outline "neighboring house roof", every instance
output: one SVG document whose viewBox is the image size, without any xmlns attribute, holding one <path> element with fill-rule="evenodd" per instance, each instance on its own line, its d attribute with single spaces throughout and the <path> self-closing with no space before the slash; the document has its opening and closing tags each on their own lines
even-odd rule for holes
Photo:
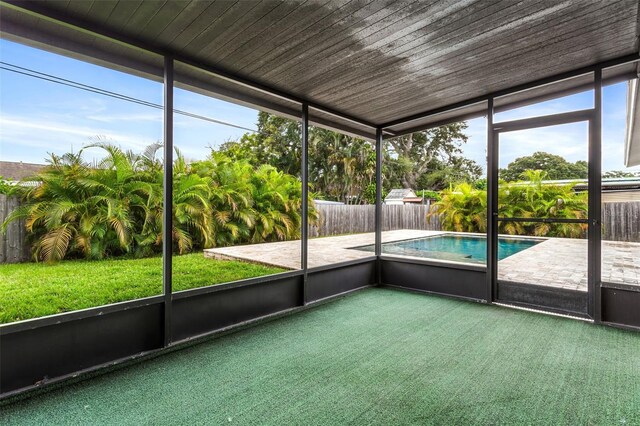
<svg viewBox="0 0 640 426">
<path fill-rule="evenodd" d="M 414 199 L 419 198 L 413 190 L 409 189 L 392 189 L 385 198 L 385 201 L 398 200 L 404 201 L 406 199 Z"/>
<path fill-rule="evenodd" d="M 640 177 L 631 177 L 627 178 L 603 178 L 601 182 L 603 192 L 610 191 L 626 190 L 627 191 L 636 191 L 640 190 Z M 581 185 L 587 190 L 587 182 L 586 181 Z M 579 185 L 575 186 L 578 187 Z"/>
<path fill-rule="evenodd" d="M 32 176 L 39 172 L 42 168 L 46 167 L 46 165 L 29 163 L 0 161 L 0 177 L 5 179 L 16 180 L 21 180 Z"/>
<path fill-rule="evenodd" d="M 346 203 L 337 201 L 321 200 L 315 199 L 312 201 L 316 204 L 321 205 L 343 205 Z"/>
<path fill-rule="evenodd" d="M 630 177 L 626 178 L 602 178 L 601 182 L 602 192 L 623 190 L 628 191 L 636 191 L 640 190 L 640 177 Z M 566 179 L 564 180 L 545 180 L 540 183 L 547 185 L 560 185 L 575 184 L 574 189 L 579 191 L 588 189 L 588 179 Z M 527 185 L 529 181 L 523 181 L 521 182 L 515 182 L 516 185 Z"/>
<path fill-rule="evenodd" d="M 626 167 L 636 166 L 640 165 L 640 93 L 640 86 L 637 78 L 628 81 L 627 106 L 626 135 L 625 136 L 624 163 Z"/>
</svg>

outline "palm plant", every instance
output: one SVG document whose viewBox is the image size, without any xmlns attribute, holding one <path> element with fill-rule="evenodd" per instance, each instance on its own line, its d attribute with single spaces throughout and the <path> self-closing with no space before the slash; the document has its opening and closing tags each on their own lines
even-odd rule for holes
<svg viewBox="0 0 640 426">
<path fill-rule="evenodd" d="M 200 247 L 212 247 L 213 227 L 209 200 L 210 188 L 209 179 L 194 174 L 174 175 L 173 202 L 172 238 L 179 254 L 184 254 L 191 251 L 195 243 Z"/>
<path fill-rule="evenodd" d="M 193 170 L 201 176 L 209 177 L 211 186 L 210 201 L 214 225 L 212 245 L 221 246 L 245 242 L 256 242 L 273 241 L 299 238 L 301 222 L 301 184 L 297 178 L 279 171 L 272 166 L 264 165 L 255 170 L 248 161 L 240 160 L 233 161 L 228 157 L 220 153 L 213 152 L 207 160 L 194 163 Z M 317 219 L 317 212 L 311 207 L 309 217 L 312 222 Z"/>
<path fill-rule="evenodd" d="M 527 180 L 519 182 L 501 183 L 499 190 L 499 216 L 508 217 L 565 219 L 586 219 L 588 215 L 588 194 L 574 192 L 575 184 L 568 184 L 560 185 L 543 183 L 547 176 L 546 172 L 538 170 L 527 170 L 522 176 Z M 578 238 L 584 236 L 587 224 L 500 221 L 499 231 L 510 234 Z"/>
<path fill-rule="evenodd" d="M 301 186 L 298 180 L 277 170 L 273 166 L 264 165 L 257 170 L 253 180 L 253 190 L 252 197 L 254 201 L 254 208 L 256 219 L 251 238 L 252 243 L 259 242 L 300 238 L 301 214 Z"/>
<path fill-rule="evenodd" d="M 62 156 L 51 155 L 48 167 L 32 179 L 39 184 L 24 191 L 25 204 L 11 214 L 3 225 L 3 229 L 13 220 L 24 219 L 27 229 L 34 237 L 33 251 L 36 258 L 47 261 L 60 260 L 68 254 L 78 254 L 90 259 L 102 258 L 111 254 L 122 254 L 130 251 L 137 218 L 148 218 L 148 199 L 158 194 L 152 183 L 139 179 L 129 158 L 119 148 L 106 144 L 96 144 L 89 147 L 99 147 L 107 152 L 106 158 L 96 167 L 91 167 L 82 160 L 82 150 L 76 154 L 66 154 Z"/>
<path fill-rule="evenodd" d="M 429 220 L 434 216 L 438 216 L 440 220 L 442 229 L 459 232 L 486 232 L 486 218 L 487 204 L 486 191 L 478 190 L 468 183 L 461 183 L 447 190 L 442 191 L 442 199 L 432 205 L 431 209 L 428 215 Z"/>
<path fill-rule="evenodd" d="M 140 155 L 101 141 L 86 147 L 77 154 L 52 155 L 47 168 L 30 180 L 39 182 L 23 192 L 23 206 L 11 214 L 3 225 L 4 229 L 13 220 L 24 219 L 33 240 L 34 258 L 50 262 L 73 256 L 94 259 L 120 255 L 147 256 L 159 252 L 162 246 L 163 206 L 163 167 L 156 155 L 161 145 L 153 144 Z M 276 241 L 300 237 L 301 215 L 301 185 L 299 180 L 270 166 L 254 168 L 246 161 L 233 161 L 223 154 L 214 153 L 206 160 L 191 163 L 176 149 L 173 171 L 172 241 L 176 253 L 183 254 L 196 249 L 250 242 Z M 90 165 L 82 159 L 83 151 L 90 148 L 103 150 L 106 154 L 101 161 Z M 310 207 L 310 222 L 317 220 L 317 212 Z"/>
<path fill-rule="evenodd" d="M 208 160 L 193 163 L 194 172 L 209 179 L 210 185 L 209 202 L 211 207 L 212 221 L 212 246 L 224 246 L 239 242 L 248 240 L 255 221 L 255 214 L 253 207 L 251 177 L 255 171 L 247 161 L 233 161 L 226 156 L 218 153 L 212 153 Z"/>
<path fill-rule="evenodd" d="M 507 218 L 587 219 L 587 194 L 574 192 L 575 184 L 556 185 L 543 182 L 547 176 L 543 171 L 525 171 L 525 181 L 508 183 L 500 182 L 498 194 L 498 208 L 499 216 Z M 434 203 L 427 217 L 439 216 L 443 230 L 462 232 L 486 232 L 486 207 L 487 195 L 485 190 L 480 190 L 467 183 L 463 183 L 442 192 L 442 200 Z M 499 224 L 499 232 L 514 235 L 525 235 L 578 238 L 583 237 L 587 224 L 564 223 L 530 222 L 502 220 Z"/>
</svg>

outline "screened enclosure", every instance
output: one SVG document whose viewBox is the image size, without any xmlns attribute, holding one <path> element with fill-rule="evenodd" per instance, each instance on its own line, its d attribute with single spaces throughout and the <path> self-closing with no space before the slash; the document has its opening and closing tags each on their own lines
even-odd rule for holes
<svg viewBox="0 0 640 426">
<path fill-rule="evenodd" d="M 1 2 L 3 162 L 39 164 L 30 177 L 6 182 L 26 192 L 0 194 L 28 207 L 5 229 L 31 229 L 20 263 L 0 265 L 3 293 L 0 356 L 0 392 L 6 397 L 269 319 L 302 311 L 349 292 L 370 287 L 400 288 L 478 302 L 527 308 L 635 330 L 640 327 L 640 176 L 630 152 L 637 149 L 637 3 L 623 2 L 548 5 L 545 1 L 510 7 L 481 1 L 462 4 L 303 2 L 23 2 Z M 74 99 L 83 96 L 84 116 L 96 125 L 86 129 L 73 120 Z M 31 81 L 35 105 L 28 105 L 11 85 Z M 29 67 L 16 52 L 19 47 L 46 58 Z M 568 174 L 555 176 L 549 159 L 564 157 Z M 533 166 L 518 166 L 543 151 L 547 156 Z M 411 190 L 393 204 L 390 191 Z"/>
</svg>

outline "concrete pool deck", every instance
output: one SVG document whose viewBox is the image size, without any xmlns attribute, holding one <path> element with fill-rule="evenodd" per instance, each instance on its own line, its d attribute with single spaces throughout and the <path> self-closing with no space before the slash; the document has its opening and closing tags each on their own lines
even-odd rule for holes
<svg viewBox="0 0 640 426">
<path fill-rule="evenodd" d="M 587 240 L 560 238 L 549 238 L 539 244 L 521 251 L 498 262 L 499 280 L 527 283 L 574 290 L 587 291 Z M 223 259 L 235 259 L 293 269 L 300 269 L 301 240 L 288 241 L 208 249 L 204 250 L 205 257 Z M 309 239 L 308 264 L 310 268 L 369 257 L 374 253 L 353 249 L 357 247 L 374 244 L 374 232 L 340 236 Z M 640 286 L 640 243 L 604 241 L 602 245 L 602 282 L 620 283 Z M 448 232 L 404 229 L 382 232 L 382 239 L 384 243 L 444 234 Z"/>
<path fill-rule="evenodd" d="M 204 250 L 205 257 L 228 259 L 238 259 L 291 269 L 300 269 L 301 245 L 300 240 L 278 242 L 208 249 Z M 375 253 L 360 250 L 356 250 L 352 248 L 375 244 L 375 233 L 362 233 L 340 236 L 315 238 L 309 239 L 308 248 L 308 268 L 323 266 L 341 262 L 370 257 Z M 410 230 L 383 231 L 382 236 L 383 243 L 444 234 L 440 231 Z"/>
</svg>

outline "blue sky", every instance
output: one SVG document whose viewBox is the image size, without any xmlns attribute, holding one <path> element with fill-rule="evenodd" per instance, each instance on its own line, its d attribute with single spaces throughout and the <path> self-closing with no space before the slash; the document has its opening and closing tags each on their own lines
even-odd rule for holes
<svg viewBox="0 0 640 426">
<path fill-rule="evenodd" d="M 49 152 L 59 154 L 78 149 L 100 138 L 111 141 L 125 148 L 139 151 L 149 144 L 162 140 L 162 110 L 136 104 L 6 71 L 0 69 L 0 158 L 4 160 L 43 163 Z M 162 104 L 162 84 L 0 39 L 0 57 L 2 61 L 126 95 L 157 104 Z M 568 161 L 587 160 L 587 128 L 583 123 L 504 134 L 501 139 L 500 166 L 504 167 L 516 158 L 539 150 L 564 156 Z M 603 99 L 603 170 L 623 170 L 623 149 L 625 126 L 626 82 L 604 88 Z M 216 147 L 226 141 L 239 138 L 246 131 L 176 114 L 174 140 L 177 147 L 189 158 L 201 158 L 208 153 L 208 146 Z M 176 89 L 174 108 L 202 115 L 249 128 L 255 128 L 257 110 Z M 593 107 L 593 94 L 589 92 L 498 114 L 495 122 Z M 484 165 L 486 153 L 486 122 L 483 118 L 468 121 L 469 142 L 464 149 L 464 154 Z M 87 158 L 100 157 L 99 151 L 87 151 Z"/>
</svg>

